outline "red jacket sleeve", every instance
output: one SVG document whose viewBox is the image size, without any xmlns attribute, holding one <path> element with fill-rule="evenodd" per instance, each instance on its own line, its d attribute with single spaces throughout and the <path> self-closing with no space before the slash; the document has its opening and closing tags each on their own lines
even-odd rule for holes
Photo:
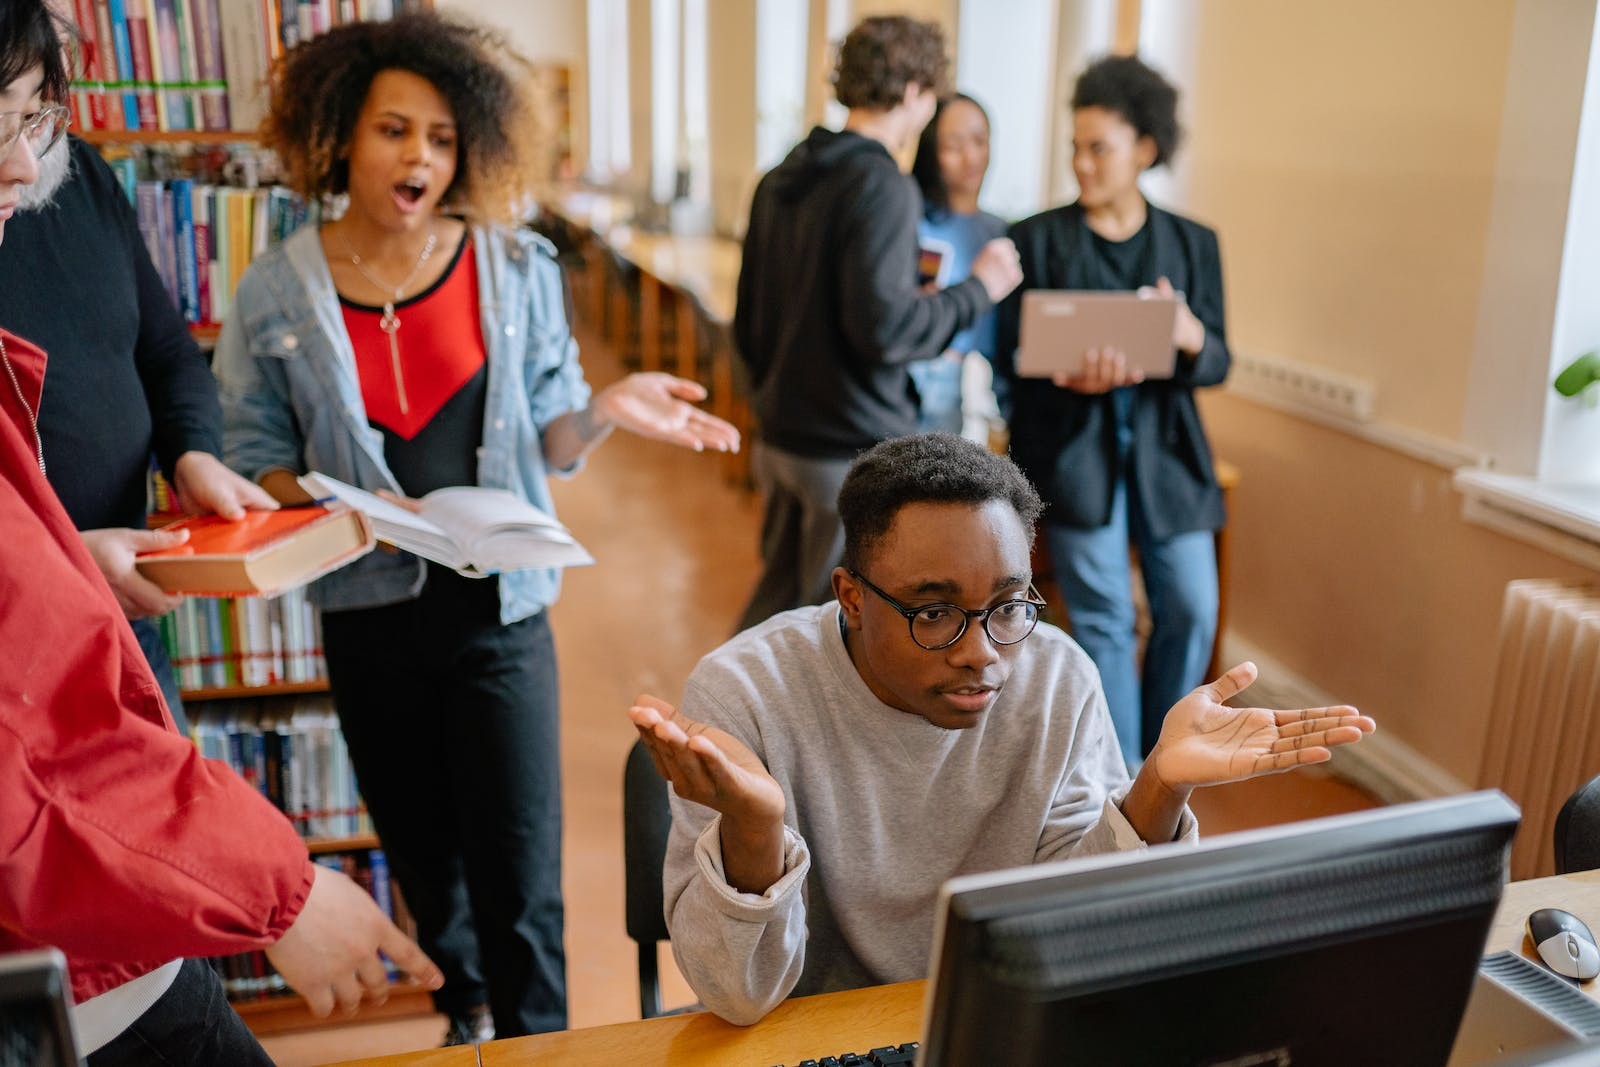
<svg viewBox="0 0 1600 1067">
<path fill-rule="evenodd" d="M 32 941 L 54 944 L 78 959 L 113 962 L 227 954 L 274 943 L 295 919 L 309 892 L 313 870 L 304 847 L 286 818 L 228 768 L 201 758 L 190 741 L 169 729 L 155 682 L 106 585 L 33 461 L 32 449 L 10 420 L 0 419 L 0 928 Z"/>
</svg>

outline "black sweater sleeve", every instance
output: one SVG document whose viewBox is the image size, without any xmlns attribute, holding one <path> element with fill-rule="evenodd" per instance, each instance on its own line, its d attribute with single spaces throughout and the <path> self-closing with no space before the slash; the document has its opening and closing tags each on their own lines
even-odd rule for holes
<svg viewBox="0 0 1600 1067">
<path fill-rule="evenodd" d="M 953 336 L 993 306 L 980 280 L 974 277 L 936 293 L 923 293 L 916 284 L 917 243 L 906 236 L 915 233 L 919 202 L 911 183 L 898 172 L 864 182 L 861 195 L 853 200 L 850 218 L 844 221 L 838 266 L 841 326 L 852 348 L 871 363 L 898 364 L 934 358 L 943 352 Z"/>
<path fill-rule="evenodd" d="M 1230 369 L 1231 357 L 1226 338 L 1222 275 L 1218 242 L 1215 232 L 1209 229 L 1201 229 L 1196 245 L 1192 293 L 1188 295 L 1191 311 L 1205 328 L 1205 341 L 1201 351 L 1192 358 L 1179 358 L 1174 377 L 1174 381 L 1193 387 L 1216 386 L 1224 381 Z"/>
</svg>

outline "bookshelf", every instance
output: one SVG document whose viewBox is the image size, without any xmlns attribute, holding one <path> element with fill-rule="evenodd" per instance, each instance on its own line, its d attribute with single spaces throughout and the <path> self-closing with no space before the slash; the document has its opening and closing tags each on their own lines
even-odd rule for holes
<svg viewBox="0 0 1600 1067">
<path fill-rule="evenodd" d="M 203 687 L 181 690 L 181 695 L 186 704 L 235 699 L 249 699 L 284 696 L 307 695 L 328 692 L 328 683 L 323 679 L 303 682 L 281 682 L 250 686 Z"/>
<path fill-rule="evenodd" d="M 83 129 L 74 128 L 71 132 L 88 143 L 96 146 L 140 144 L 152 145 L 180 145 L 191 144 L 210 145 L 255 144 L 257 139 L 255 131 L 186 131 Z"/>
<path fill-rule="evenodd" d="M 303 998 L 297 995 L 280 995 L 257 1000 L 235 1001 L 231 1004 L 255 1034 L 262 1035 L 327 1026 L 342 1026 L 379 1020 L 431 1014 L 434 1010 L 430 993 L 423 985 L 407 980 L 391 983 L 388 999 L 381 1005 L 364 1004 L 353 1016 L 334 1016 L 318 1018 L 312 1014 Z"/>
</svg>

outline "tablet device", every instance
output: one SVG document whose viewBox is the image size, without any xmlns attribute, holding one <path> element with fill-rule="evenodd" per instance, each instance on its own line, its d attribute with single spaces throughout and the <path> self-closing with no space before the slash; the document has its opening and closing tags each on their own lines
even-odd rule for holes
<svg viewBox="0 0 1600 1067">
<path fill-rule="evenodd" d="M 1178 304 L 1177 297 L 1143 297 L 1128 291 L 1029 290 L 1023 294 L 1016 368 L 1021 377 L 1050 377 L 1061 372 L 1072 376 L 1082 371 L 1085 354 L 1089 349 L 1111 347 L 1123 351 L 1129 369 L 1142 371 L 1146 379 L 1170 379 L 1175 372 L 1177 352 L 1173 340 Z"/>
</svg>

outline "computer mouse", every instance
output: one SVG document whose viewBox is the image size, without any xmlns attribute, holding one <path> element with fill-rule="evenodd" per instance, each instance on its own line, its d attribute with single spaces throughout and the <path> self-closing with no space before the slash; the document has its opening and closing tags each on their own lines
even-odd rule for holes
<svg viewBox="0 0 1600 1067">
<path fill-rule="evenodd" d="M 1526 923 L 1527 935 L 1535 947 L 1541 960 L 1557 974 L 1580 981 L 1587 981 L 1600 975 L 1600 946 L 1587 926 L 1575 916 L 1560 909 L 1546 908 L 1530 913 Z"/>
</svg>

